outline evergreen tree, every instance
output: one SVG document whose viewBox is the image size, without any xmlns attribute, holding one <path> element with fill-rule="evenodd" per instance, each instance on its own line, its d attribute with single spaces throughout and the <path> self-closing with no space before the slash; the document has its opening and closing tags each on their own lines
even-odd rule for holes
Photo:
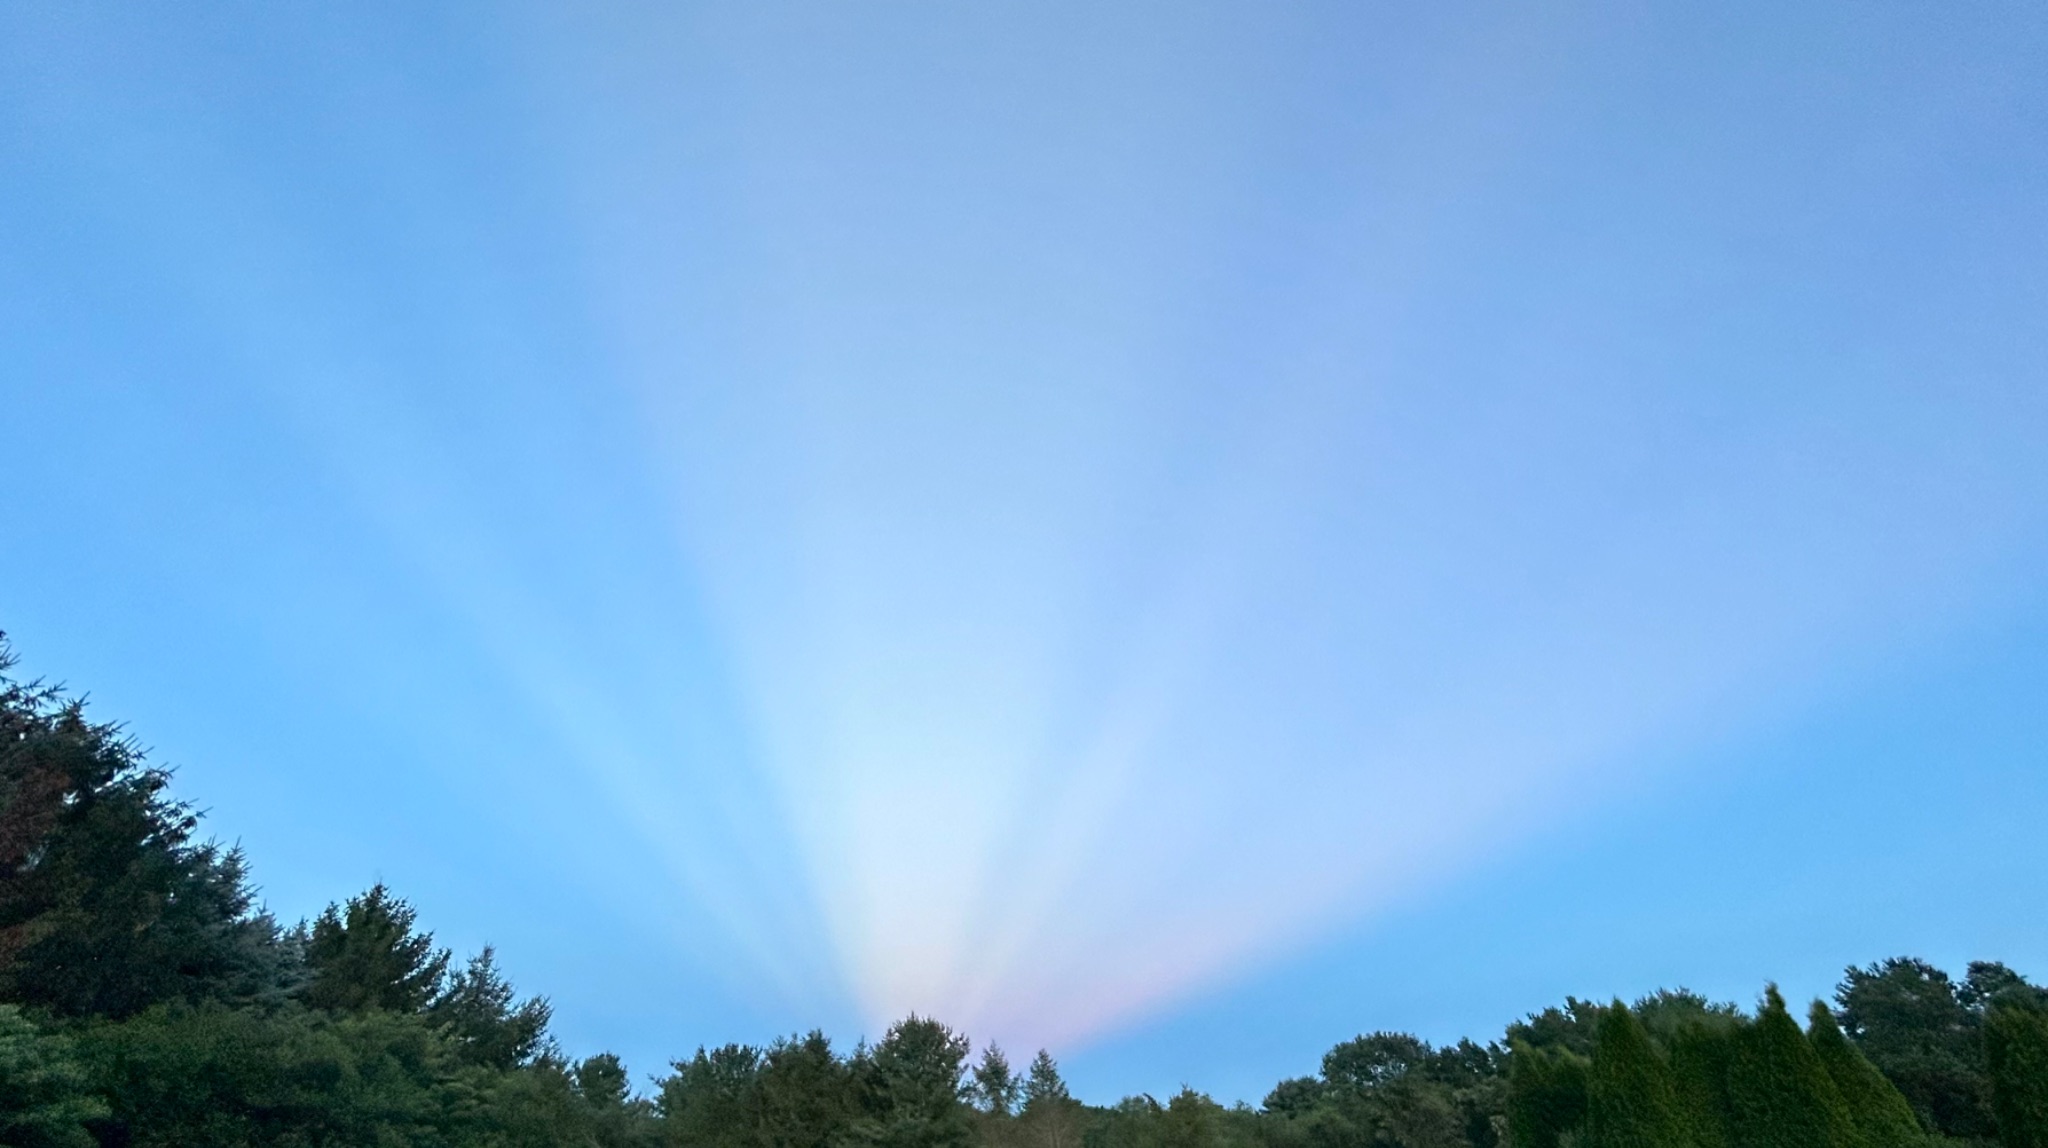
<svg viewBox="0 0 2048 1148">
<path fill-rule="evenodd" d="M 734 1044 L 707 1051 L 701 1047 L 690 1061 L 673 1062 L 674 1073 L 660 1084 L 655 1106 L 662 1117 L 666 1142 L 691 1148 L 748 1148 L 755 1143 L 760 1121 L 760 1092 L 761 1054 L 754 1047 Z"/>
<path fill-rule="evenodd" d="M 1729 1069 L 1728 1086 L 1734 1143 L 1741 1148 L 1863 1148 L 1843 1100 L 1816 1051 L 1789 1014 L 1775 985 L 1770 985 L 1755 1021 L 1740 1033 Z"/>
<path fill-rule="evenodd" d="M 602 1109 L 623 1108 L 630 1098 L 631 1089 L 627 1072 L 619 1057 L 609 1052 L 594 1055 L 578 1063 L 570 1074 L 575 1090 L 587 1103 Z"/>
<path fill-rule="evenodd" d="M 828 1037 L 816 1030 L 805 1036 L 779 1039 L 765 1053 L 757 1077 L 758 1114 L 765 1148 L 825 1148 L 842 1140 L 853 1116 L 849 1068 L 832 1050 Z"/>
<path fill-rule="evenodd" d="M 461 972 L 448 979 L 446 987 L 428 1007 L 427 1014 L 453 1041 L 460 1055 L 469 1063 L 504 1069 L 529 1063 L 544 1045 L 552 1008 L 543 997 L 515 1003 L 515 991 L 497 970 L 494 950 L 487 945 Z"/>
<path fill-rule="evenodd" d="M 1156 1134 L 1150 1138 L 1157 1148 L 1223 1148 L 1226 1132 L 1227 1111 L 1211 1098 L 1184 1085 L 1155 1116 Z"/>
<path fill-rule="evenodd" d="M 67 1016 L 131 1015 L 159 1001 L 211 997 L 254 999 L 274 995 L 289 963 L 280 957 L 275 923 L 253 911 L 240 853 L 194 840 L 198 816 L 167 795 L 170 774 L 149 764 L 116 725 L 88 721 L 83 704 L 53 688 L 7 676 L 15 657 L 0 634 L 0 998 Z"/>
<path fill-rule="evenodd" d="M 304 994 L 307 1005 L 334 1012 L 356 1012 L 372 1009 L 418 1014 L 435 1000 L 445 981 L 450 960 L 448 950 L 435 948 L 431 933 L 415 933 L 416 911 L 409 903 L 390 894 L 382 882 L 342 906 L 330 904 L 314 922 L 304 952 L 310 975 Z"/>
<path fill-rule="evenodd" d="M 866 1142 L 897 1148 L 963 1148 L 973 1136 L 966 1103 L 965 1062 L 969 1046 L 967 1039 L 936 1020 L 913 1015 L 893 1025 L 880 1042 L 857 1058 L 854 1068 L 864 1118 L 852 1130 Z"/>
<path fill-rule="evenodd" d="M 12 1005 L 0 1005 L 0 1143 L 18 1148 L 90 1148 L 95 1143 L 85 1124 L 109 1114 L 104 1102 L 92 1091 L 86 1074 L 75 1061 L 69 1040 L 41 1033 Z"/>
<path fill-rule="evenodd" d="M 998 1118 L 1011 1116 L 1017 1102 L 1022 1084 L 1012 1071 L 1000 1047 L 991 1044 L 985 1048 L 982 1056 L 972 1073 L 972 1094 L 983 1111 Z"/>
<path fill-rule="evenodd" d="M 1062 1104 L 1072 1099 L 1058 1069 L 1056 1063 L 1046 1050 L 1040 1049 L 1029 1067 L 1023 1090 L 1024 1108 L 1029 1111 L 1042 1106 Z"/>
<path fill-rule="evenodd" d="M 2001 998 L 1987 1013 L 1984 1026 L 1985 1048 L 2000 1141 L 2007 1148 L 2048 1148 L 2048 1013 L 2036 1000 Z"/>
<path fill-rule="evenodd" d="M 1692 1148 L 1669 1069 L 1631 1011 L 1617 999 L 1604 1013 L 1599 1023 L 1596 1048 L 1587 1077 L 1587 1104 L 1584 1143 L 1588 1148 Z"/>
<path fill-rule="evenodd" d="M 1028 1069 L 1022 1091 L 1023 1101 L 1021 1116 L 1025 1142 L 1032 1148 L 1075 1148 L 1080 1142 L 1081 1130 L 1079 1120 L 1081 1105 L 1071 1097 L 1054 1060 L 1046 1050 L 1040 1049 Z"/>
<path fill-rule="evenodd" d="M 1731 1109 L 1728 1092 L 1729 1070 L 1741 1032 L 1740 1016 L 1707 1022 L 1683 1024 L 1673 1031 L 1667 1041 L 1676 1097 L 1692 1143 L 1699 1148 L 1731 1148 Z"/>
<path fill-rule="evenodd" d="M 1516 1148 L 1557 1148 L 1565 1135 L 1577 1133 L 1585 1123 L 1588 1101 L 1587 1062 L 1577 1054 L 1561 1049 L 1550 1051 L 1517 1042 L 1510 1047 L 1507 1117 L 1511 1139 Z"/>
<path fill-rule="evenodd" d="M 1810 1008 L 1809 1039 L 1841 1096 L 1865 1148 L 1920 1148 L 1926 1138 L 1917 1118 L 1902 1094 L 1845 1038 L 1828 1006 L 1816 1000 Z"/>
</svg>

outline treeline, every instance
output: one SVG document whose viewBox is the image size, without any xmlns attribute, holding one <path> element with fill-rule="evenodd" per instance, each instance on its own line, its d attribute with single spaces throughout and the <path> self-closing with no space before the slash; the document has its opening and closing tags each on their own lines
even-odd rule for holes
<svg viewBox="0 0 2048 1148">
<path fill-rule="evenodd" d="M 90 721 L 76 698 L 7 673 L 14 661 L 0 635 L 0 1146 L 218 1146 L 844 1148 L 1893 1148 L 1973 1145 L 2048 1148 L 2048 995 L 2002 964 L 1973 963 L 1961 979 L 1907 958 L 1849 970 L 1831 1005 L 1814 1002 L 1802 1027 L 1772 988 L 1752 1013 L 1681 991 L 1602 1005 L 1574 999 L 1510 1025 L 1498 1041 L 1435 1047 L 1407 1034 L 1373 1033 L 1333 1047 L 1314 1076 L 1281 1082 L 1258 1106 L 1225 1106 L 1194 1090 L 1095 1107 L 1074 1099 L 1044 1051 L 1020 1068 L 931 1018 L 908 1017 L 875 1042 L 840 1051 L 818 1031 L 760 1046 L 705 1047 L 637 1086 L 615 1055 L 569 1059 L 549 1036 L 547 1001 L 517 994 L 486 949 L 460 963 L 419 926 L 411 906 L 380 886 L 288 927 L 255 904 L 242 856 L 199 838 L 196 816 L 116 725 Z"/>
</svg>

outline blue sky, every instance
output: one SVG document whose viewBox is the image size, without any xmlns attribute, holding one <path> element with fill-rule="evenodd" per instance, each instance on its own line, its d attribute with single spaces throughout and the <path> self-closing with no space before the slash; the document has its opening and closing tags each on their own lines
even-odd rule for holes
<svg viewBox="0 0 2048 1148">
<path fill-rule="evenodd" d="M 2048 850 L 2030 830 L 2048 809 L 2048 347 L 2048 20 L 2035 5 L 1559 5 L 1540 11 L 1356 4 L 504 6 L 11 6 L 0 18 L 0 430 L 10 485 L 0 615 L 32 671 L 76 683 L 169 761 L 287 918 L 386 879 L 459 949 L 492 941 L 523 986 L 550 994 L 571 1049 L 616 1048 L 643 1072 L 697 1046 L 822 1025 L 848 1042 L 915 1008 L 1021 1050 L 1049 1044 L 1090 1099 L 1190 1085 L 1248 1100 L 1361 1029 L 1480 1036 L 1547 1002 L 1680 983 L 1746 1001 L 1769 979 L 1821 993 L 1849 960 L 1996 957 L 2048 975 Z"/>
</svg>

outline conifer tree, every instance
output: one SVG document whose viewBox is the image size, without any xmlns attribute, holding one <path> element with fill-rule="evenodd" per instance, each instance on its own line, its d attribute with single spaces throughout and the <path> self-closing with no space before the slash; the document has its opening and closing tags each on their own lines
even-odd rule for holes
<svg viewBox="0 0 2048 1148">
<path fill-rule="evenodd" d="M 545 998 L 531 998 L 515 1004 L 515 991 L 498 970 L 493 948 L 487 945 L 461 972 L 449 978 L 446 987 L 427 1009 L 427 1015 L 441 1028 L 467 1062 L 506 1070 L 531 1061 L 543 1048 L 552 1010 Z"/>
<path fill-rule="evenodd" d="M 1512 1044 L 1509 1058 L 1508 1123 L 1510 1137 L 1517 1148 L 1557 1148 L 1562 1137 L 1583 1127 L 1587 1106 L 1587 1080 L 1585 1060 L 1568 1051 L 1534 1048 L 1518 1041 Z"/>
<path fill-rule="evenodd" d="M 1080 1143 L 1079 1111 L 1082 1105 L 1072 1098 L 1055 1062 L 1048 1052 L 1041 1048 L 1029 1067 L 1022 1090 L 1023 1102 L 1021 1112 L 1025 1143 L 1035 1148 L 1073 1148 Z"/>
<path fill-rule="evenodd" d="M 1864 1148 L 1840 1094 L 1811 1043 L 1790 1016 L 1775 985 L 1770 985 L 1755 1022 L 1741 1032 L 1729 1070 L 1729 1095 L 1734 1143 L 1740 1148 Z"/>
<path fill-rule="evenodd" d="M 311 977 L 304 996 L 310 1006 L 337 1012 L 356 1012 L 373 1009 L 417 1014 L 437 997 L 445 981 L 450 960 L 448 950 L 434 948 L 432 933 L 415 933 L 416 910 L 379 883 L 341 907 L 330 904 L 314 922 L 304 953 Z"/>
<path fill-rule="evenodd" d="M 1641 1024 L 1624 1004 L 1617 1000 L 1603 1014 L 1598 1025 L 1594 1058 L 1587 1074 L 1587 1104 L 1584 1143 L 1587 1148 L 1692 1148 L 1681 1114 L 1670 1069 L 1651 1043 Z"/>
<path fill-rule="evenodd" d="M 1915 1114 L 1903 1095 L 1842 1033 L 1831 1010 L 1821 1001 L 1815 1000 L 1810 1008 L 1809 1039 L 1841 1096 L 1865 1148 L 1918 1148 L 1926 1139 Z"/>
<path fill-rule="evenodd" d="M 2001 1001 L 1988 1010 L 1984 1023 L 1985 1054 L 1991 1078 L 1993 1108 L 1998 1124 L 2000 1142 L 2007 1148 L 2048 1148 L 2048 1014 L 2034 1001 Z"/>
<path fill-rule="evenodd" d="M 807 1036 L 778 1039 L 762 1057 L 756 1085 L 762 1136 L 766 1148 L 823 1148 L 841 1142 L 852 1117 L 849 1068 L 834 1052 L 824 1032 L 813 1030 Z"/>
<path fill-rule="evenodd" d="M 1679 1026 L 1669 1038 L 1669 1053 L 1678 1105 L 1695 1148 L 1731 1148 L 1728 1072 L 1740 1030 L 1739 1023 L 1726 1022 L 1715 1025 L 1690 1023 Z"/>
<path fill-rule="evenodd" d="M 104 1101 L 92 1091 L 86 1074 L 75 1062 L 69 1040 L 40 1033 L 13 1005 L 0 1005 L 0 1144 L 30 1148 L 88 1148 L 96 1142 L 87 1130 L 87 1123 L 108 1115 Z"/>
<path fill-rule="evenodd" d="M 1006 1117 L 1011 1115 L 1016 1105 L 1021 1085 L 999 1046 L 991 1044 L 985 1048 L 980 1061 L 973 1070 L 972 1093 L 984 1111 L 993 1116 Z"/>
<path fill-rule="evenodd" d="M 189 805 L 169 797 L 170 772 L 148 764 L 138 746 L 115 724 L 90 721 L 82 702 L 51 686 L 10 678 L 15 655 L 0 633 L 0 998 L 63 1016 L 131 1015 L 164 1000 L 236 999 L 245 1001 L 273 997 L 290 961 L 281 953 L 275 924 L 254 909 L 241 854 L 197 839 L 198 816 Z"/>
</svg>

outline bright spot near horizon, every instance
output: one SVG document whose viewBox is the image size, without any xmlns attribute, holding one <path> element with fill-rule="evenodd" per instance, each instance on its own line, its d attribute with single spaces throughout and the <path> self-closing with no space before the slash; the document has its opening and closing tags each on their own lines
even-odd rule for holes
<svg viewBox="0 0 2048 1148">
<path fill-rule="evenodd" d="M 1885 144 L 1894 109 L 1843 112 L 1790 80 L 1724 108 L 1659 91 L 1639 118 L 1641 76 L 1593 62 L 1673 51 L 1659 33 L 1587 13 L 1495 23 L 1237 8 L 895 13 L 748 7 L 694 12 L 527 10 L 493 30 L 291 26 L 245 66 L 235 32 L 147 25 L 74 52 L 67 93 L 21 112 L 67 162 L 126 173 L 81 212 L 106 214 L 200 349 L 293 431 L 561 745 L 564 782 L 602 788 L 617 820 L 666 859 L 673 893 L 720 923 L 701 943 L 737 990 L 801 1002 L 848 998 L 873 1027 L 915 1009 L 1021 1049 L 1112 1033 L 1511 850 L 1550 823 L 1655 780 L 1657 764 L 1998 610 L 2042 556 L 2046 408 L 2023 354 L 2020 298 L 1992 293 L 2012 203 L 1987 194 L 1923 248 L 1901 241 L 1941 163 Z M 309 144 L 264 119 L 274 99 L 320 131 Z"/>
</svg>

